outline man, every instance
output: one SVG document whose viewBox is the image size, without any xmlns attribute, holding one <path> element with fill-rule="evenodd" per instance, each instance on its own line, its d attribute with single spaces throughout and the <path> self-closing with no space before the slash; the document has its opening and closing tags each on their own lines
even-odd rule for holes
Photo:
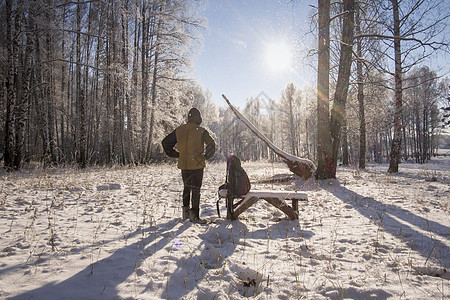
<svg viewBox="0 0 450 300">
<path fill-rule="evenodd" d="M 203 178 L 203 172 L 206 165 L 205 161 L 213 157 L 215 150 L 215 143 L 207 130 L 200 126 L 202 120 L 200 112 L 197 108 L 191 108 L 188 114 L 187 123 L 178 127 L 171 133 L 163 139 L 162 144 L 164 150 L 167 155 L 171 157 L 178 158 L 178 167 L 181 171 L 184 185 L 183 196 L 183 220 L 189 219 L 192 223 L 206 224 L 206 220 L 200 219 L 199 209 L 200 197 L 200 190 Z M 173 148 L 178 145 L 178 151 Z M 192 208 L 189 207 L 192 202 Z"/>
</svg>

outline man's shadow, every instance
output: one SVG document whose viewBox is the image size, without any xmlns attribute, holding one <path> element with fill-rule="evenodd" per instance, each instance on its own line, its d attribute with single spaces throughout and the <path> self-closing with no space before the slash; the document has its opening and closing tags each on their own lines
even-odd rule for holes
<svg viewBox="0 0 450 300">
<path fill-rule="evenodd" d="M 214 224 L 209 226 L 205 232 L 199 235 L 202 241 L 195 249 L 192 249 L 193 252 L 201 251 L 200 254 L 188 255 L 180 258 L 177 262 L 177 267 L 170 276 L 167 283 L 167 288 L 160 296 L 161 299 L 178 299 L 194 290 L 203 279 L 209 269 L 219 269 L 223 266 L 225 258 L 233 254 L 247 228 L 244 224 L 238 221 L 224 221 L 220 220 L 218 225 Z M 189 245 L 180 245 L 180 247 L 186 247 Z"/>
<path fill-rule="evenodd" d="M 202 240 L 197 249 L 202 249 L 199 254 L 179 259 L 177 263 L 177 267 L 171 275 L 167 284 L 167 290 L 160 295 L 161 298 L 172 299 L 178 299 L 194 290 L 205 276 L 209 270 L 214 270 L 214 274 L 221 277 L 224 281 L 233 281 L 228 272 L 223 273 L 226 266 L 230 268 L 230 272 L 234 273 L 246 270 L 248 267 L 242 268 L 234 264 L 229 266 L 227 259 L 237 251 L 245 251 L 245 247 L 262 247 L 267 244 L 268 237 L 273 240 L 290 238 L 297 242 L 302 239 L 310 239 L 314 234 L 310 231 L 302 230 L 299 226 L 297 234 L 291 230 L 299 221 L 288 220 L 272 224 L 268 227 L 250 232 L 245 224 L 238 220 L 233 221 L 219 220 L 212 226 L 210 225 L 207 231 L 199 236 Z M 199 298 L 209 298 L 207 291 L 199 291 Z M 254 245 L 248 245 L 251 239 Z M 182 289 L 178 288 L 181 286 L 185 287 Z M 207 294 L 201 296 L 202 292 Z M 268 255 L 267 250 L 264 254 Z"/>
<path fill-rule="evenodd" d="M 345 203 L 350 205 L 369 220 L 373 220 L 376 224 L 382 227 L 384 231 L 389 233 L 396 237 L 400 236 L 407 239 L 407 246 L 416 251 L 424 257 L 426 262 L 432 259 L 440 264 L 445 269 L 450 268 L 450 256 L 449 247 L 441 240 L 448 240 L 450 229 L 448 226 L 424 218 L 396 205 L 383 203 L 371 197 L 365 197 L 344 187 L 336 180 L 332 186 L 323 184 L 322 188 L 328 191 Z M 423 232 L 414 229 L 414 226 L 420 228 Z"/>
<path fill-rule="evenodd" d="M 180 222 L 177 218 L 166 223 L 158 225 L 156 229 L 153 227 L 133 232 L 130 237 L 142 234 L 143 236 L 139 241 L 124 247 L 116 250 L 113 254 L 105 258 L 90 265 L 70 278 L 58 283 L 50 283 L 38 288 L 8 299 L 113 299 L 117 298 L 118 292 L 117 287 L 127 279 L 132 274 L 138 270 L 143 261 L 169 244 L 174 236 L 178 236 L 192 225 L 188 222 L 183 223 L 178 229 L 173 229 Z M 155 244 L 151 242 L 161 237 Z M 97 291 L 94 295 L 91 291 Z M 129 299 L 133 299 L 130 295 Z"/>
</svg>

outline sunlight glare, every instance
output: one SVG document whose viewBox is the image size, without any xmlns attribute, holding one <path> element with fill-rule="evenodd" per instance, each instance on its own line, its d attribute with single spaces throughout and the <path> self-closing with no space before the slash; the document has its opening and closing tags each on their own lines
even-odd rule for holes
<svg viewBox="0 0 450 300">
<path fill-rule="evenodd" d="M 268 45 L 265 50 L 265 63 L 269 71 L 278 73 L 287 71 L 291 68 L 292 64 L 292 53 L 291 49 L 287 44 L 282 42 L 283 43 L 273 43 Z"/>
</svg>

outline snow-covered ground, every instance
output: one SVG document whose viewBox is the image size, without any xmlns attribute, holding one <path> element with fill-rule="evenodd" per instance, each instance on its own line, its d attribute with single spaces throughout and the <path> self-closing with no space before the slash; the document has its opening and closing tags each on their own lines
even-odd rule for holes
<svg viewBox="0 0 450 300">
<path fill-rule="evenodd" d="M 402 164 L 397 175 L 386 174 L 387 165 L 371 165 L 364 171 L 353 168 L 338 168 L 338 179 L 322 181 L 294 179 L 279 183 L 268 183 L 267 179 L 292 175 L 283 164 L 262 163 L 242 163 L 252 182 L 252 190 L 294 190 L 308 192 L 309 202 L 300 202 L 300 217 L 298 221 L 286 220 L 281 212 L 262 199 L 241 215 L 239 221 L 218 220 L 216 210 L 217 188 L 225 180 L 225 163 L 208 164 L 202 189 L 201 216 L 211 221 L 206 226 L 181 221 L 181 175 L 174 165 L 165 164 L 139 167 L 91 168 L 81 171 L 73 169 L 30 170 L 13 173 L 0 172 L 0 298 L 23 299 L 239 299 L 247 297 L 258 299 L 387 299 L 438 299 L 450 297 L 450 220 L 449 216 L 450 194 L 450 157 L 436 158 L 427 165 Z M 225 202 L 221 200 L 221 216 L 226 215 Z"/>
</svg>

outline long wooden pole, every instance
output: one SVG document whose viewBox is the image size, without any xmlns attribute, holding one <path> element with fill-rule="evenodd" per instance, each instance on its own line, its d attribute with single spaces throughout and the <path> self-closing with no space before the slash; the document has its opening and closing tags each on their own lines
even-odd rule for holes
<svg viewBox="0 0 450 300">
<path fill-rule="evenodd" d="M 274 144 L 261 132 L 245 117 L 232 105 L 225 95 L 222 96 L 233 112 L 239 120 L 240 120 L 259 138 L 276 154 L 286 163 L 291 171 L 295 174 L 305 179 L 309 179 L 316 171 L 316 167 L 312 161 L 308 159 L 301 158 L 287 153 L 279 148 Z"/>
</svg>

